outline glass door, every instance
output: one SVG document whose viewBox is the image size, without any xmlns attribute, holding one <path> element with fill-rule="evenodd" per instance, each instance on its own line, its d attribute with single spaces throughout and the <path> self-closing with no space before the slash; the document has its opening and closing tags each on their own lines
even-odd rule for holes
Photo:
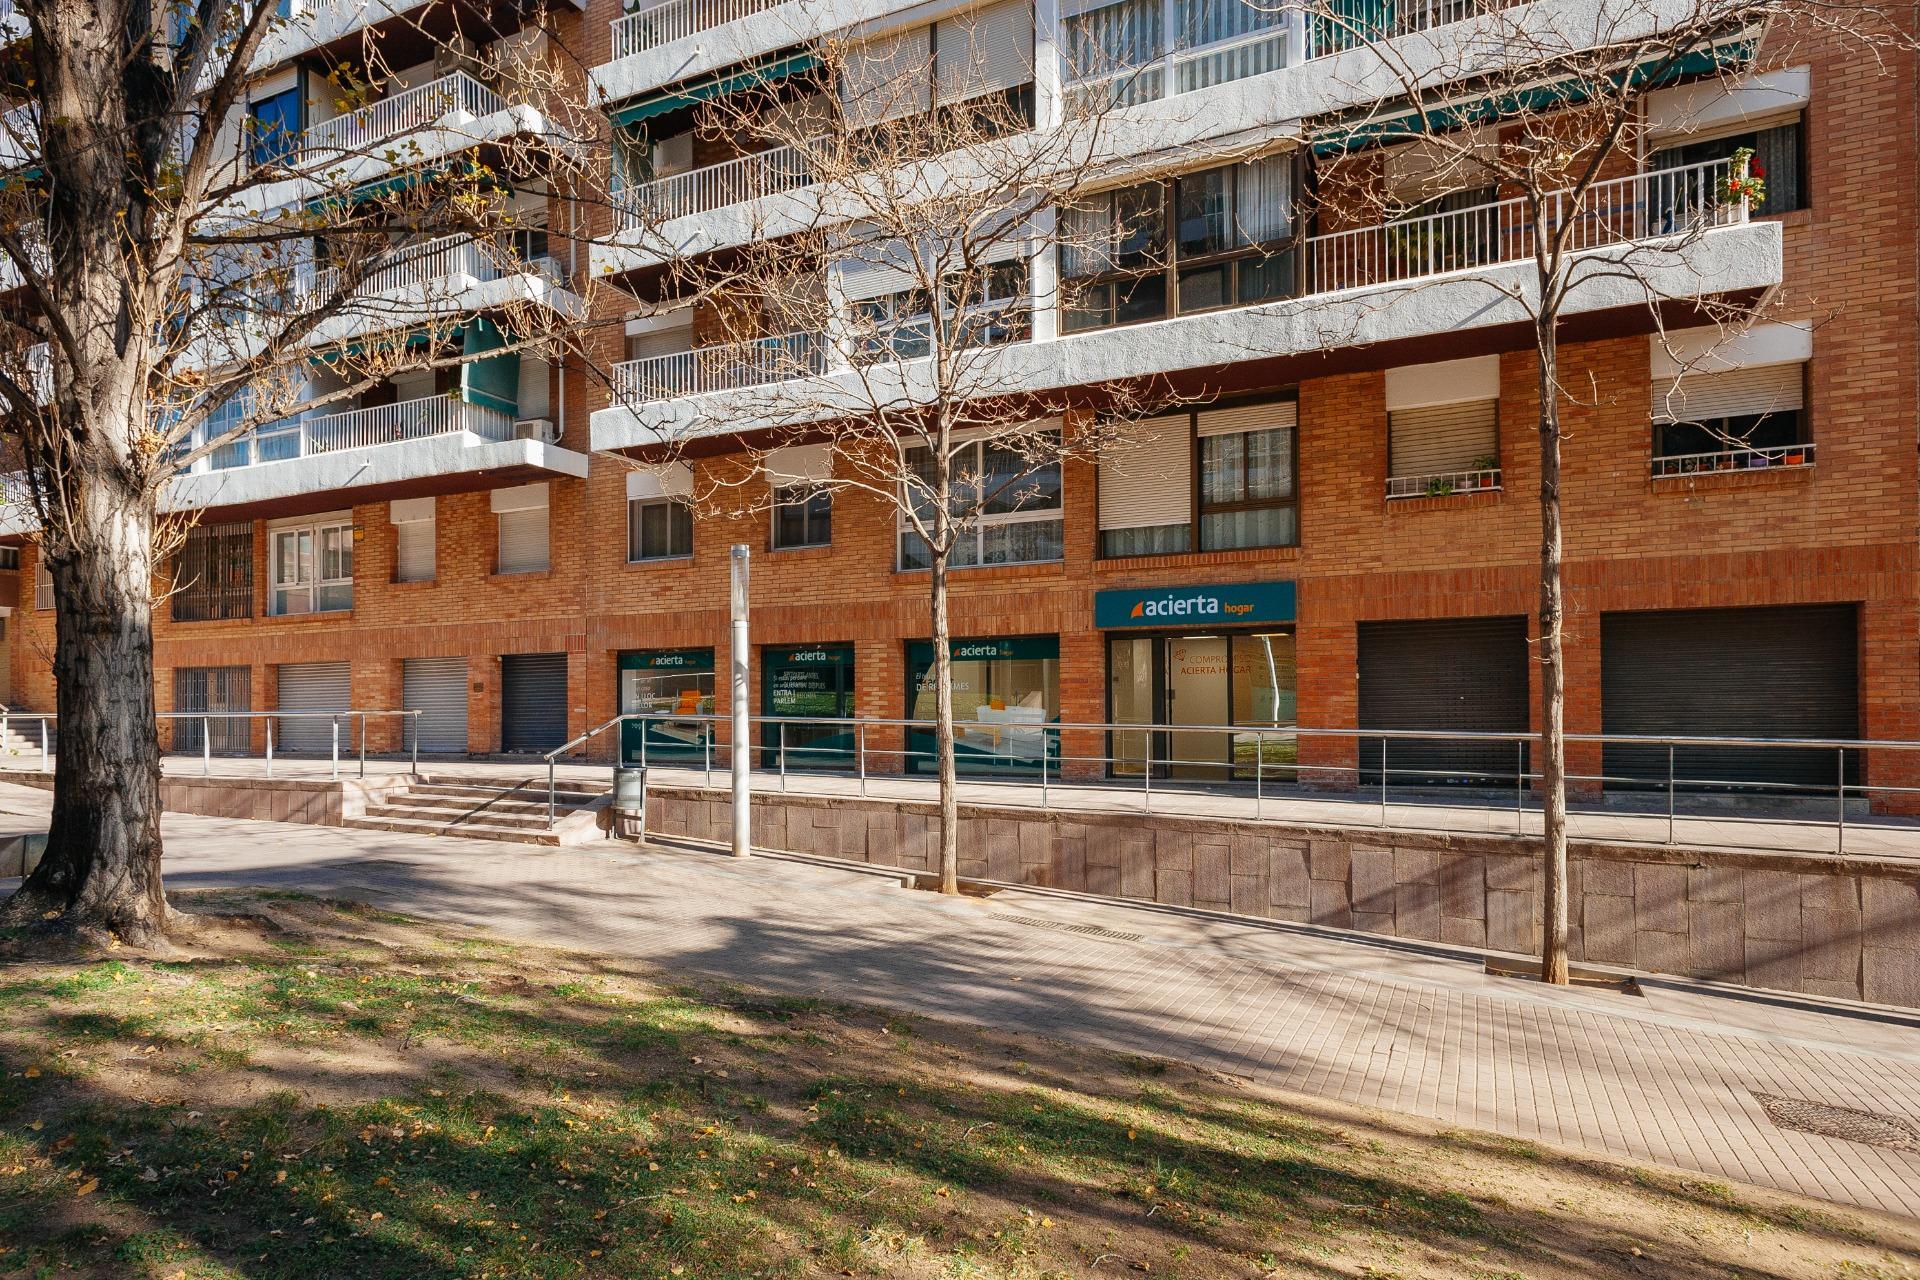
<svg viewBox="0 0 1920 1280">
<path fill-rule="evenodd" d="M 1110 772 L 1117 777 L 1140 777 L 1151 768 L 1153 776 L 1185 779 L 1252 780 L 1258 772 L 1270 780 L 1290 780 L 1296 760 L 1294 735 L 1296 675 L 1292 632 L 1115 636 L 1108 641 L 1108 687 Z M 1221 726 L 1217 729 L 1171 732 L 1169 726 Z"/>
<path fill-rule="evenodd" d="M 1224 635 L 1170 636 L 1166 641 L 1166 712 L 1163 722 L 1172 725 L 1222 726 L 1229 723 L 1231 699 L 1228 641 Z M 1168 733 L 1167 755 L 1170 776 L 1177 778 L 1226 778 L 1232 734 L 1225 732 L 1186 732 Z"/>
</svg>

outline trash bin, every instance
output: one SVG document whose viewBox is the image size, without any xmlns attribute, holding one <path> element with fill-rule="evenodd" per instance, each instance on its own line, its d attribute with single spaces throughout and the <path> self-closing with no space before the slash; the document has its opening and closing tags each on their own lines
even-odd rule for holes
<svg viewBox="0 0 1920 1280">
<path fill-rule="evenodd" d="M 645 836 L 646 820 L 647 768 L 643 766 L 616 765 L 614 770 L 612 807 L 615 833 L 623 838 L 643 840 Z"/>
</svg>

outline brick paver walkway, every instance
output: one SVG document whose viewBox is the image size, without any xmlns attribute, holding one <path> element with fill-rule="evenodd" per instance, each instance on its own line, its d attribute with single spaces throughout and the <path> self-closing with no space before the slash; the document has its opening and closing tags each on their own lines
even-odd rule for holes
<svg viewBox="0 0 1920 1280">
<path fill-rule="evenodd" d="M 1717 993 L 1679 981 L 1647 982 L 1643 997 L 1596 990 L 1555 991 L 1486 975 L 1472 960 L 1440 949 L 1019 891 L 957 902 L 906 890 L 874 875 L 765 857 L 744 862 L 682 850 L 552 849 L 390 833 L 168 816 L 169 884 L 178 889 L 248 884 L 307 889 L 563 946 L 725 975 L 756 984 L 1056 1036 L 1126 1051 L 1172 1056 L 1281 1088 L 1920 1217 L 1920 1153 L 1814 1136 L 1772 1126 L 1753 1094 L 1770 1093 L 1920 1120 L 1920 1019 L 1869 1015 L 1837 1006 Z M 45 811 L 45 793 L 0 786 L 0 822 L 27 830 Z"/>
</svg>

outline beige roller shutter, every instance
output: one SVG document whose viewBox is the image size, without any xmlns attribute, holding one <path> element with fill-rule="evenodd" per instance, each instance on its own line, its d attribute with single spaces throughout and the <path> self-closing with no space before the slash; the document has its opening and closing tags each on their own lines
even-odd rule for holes
<svg viewBox="0 0 1920 1280">
<path fill-rule="evenodd" d="M 1397 478 L 1463 472 L 1476 469 L 1476 464 L 1485 457 L 1498 455 L 1498 400 L 1475 400 L 1392 411 L 1389 415 L 1389 475 Z"/>
<path fill-rule="evenodd" d="M 840 91 L 847 125 L 856 129 L 930 110 L 932 52 L 928 28 L 922 26 L 891 36 L 869 41 L 850 49 L 841 77 Z"/>
<path fill-rule="evenodd" d="M 401 582 L 432 581 L 436 575 L 436 543 L 435 498 L 395 500 L 390 507 L 390 518 L 396 533 L 395 580 Z"/>
<path fill-rule="evenodd" d="M 1297 421 L 1297 400 L 1283 400 L 1201 412 L 1198 416 L 1197 433 L 1201 437 L 1280 428 L 1293 428 Z"/>
<path fill-rule="evenodd" d="M 1652 381 L 1651 414 L 1656 423 L 1703 422 L 1723 418 L 1798 411 L 1803 407 L 1804 364 L 1786 363 L 1707 374 L 1689 373 L 1676 380 L 1655 377 Z"/>
<path fill-rule="evenodd" d="M 1102 530 L 1185 524 L 1190 520 L 1192 496 L 1192 456 L 1189 415 L 1185 413 L 1144 420 L 1125 429 L 1129 443 L 1116 447 L 1111 457 L 1103 457 L 1098 466 L 1098 522 Z"/>
<path fill-rule="evenodd" d="M 974 12 L 943 19 L 936 25 L 937 100 L 942 103 L 957 102 L 1030 83 L 1033 78 L 1033 15 L 1027 0 L 1005 0 Z"/>
</svg>

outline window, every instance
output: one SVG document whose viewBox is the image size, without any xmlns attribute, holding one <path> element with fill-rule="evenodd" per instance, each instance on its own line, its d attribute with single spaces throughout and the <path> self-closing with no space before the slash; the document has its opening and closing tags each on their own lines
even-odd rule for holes
<svg viewBox="0 0 1920 1280">
<path fill-rule="evenodd" d="M 250 669 L 244 666 L 176 668 L 173 673 L 174 711 L 185 713 L 250 711 Z M 174 751 L 197 754 L 203 750 L 219 753 L 244 754 L 250 750 L 250 720 L 240 717 L 209 716 L 202 718 L 175 717 L 172 722 Z"/>
<path fill-rule="evenodd" d="M 34 606 L 36 610 L 48 610 L 54 608 L 55 604 L 53 582 L 45 558 L 36 558 L 35 571 L 35 601 Z"/>
<path fill-rule="evenodd" d="M 1292 196 L 1293 158 L 1278 155 L 1106 193 L 1063 213 L 1060 253 L 1066 303 L 1065 330 L 1074 332 L 1286 297 L 1295 293 Z"/>
<path fill-rule="evenodd" d="M 192 527 L 176 555 L 171 609 L 174 621 L 202 621 L 252 617 L 253 566 L 252 562 L 253 530 L 250 521 Z"/>
<path fill-rule="evenodd" d="M 773 547 L 780 549 L 830 545 L 831 539 L 832 493 L 827 491 L 810 491 L 805 485 L 776 489 L 774 496 L 773 531 Z"/>
<path fill-rule="evenodd" d="M 1652 389 L 1653 445 L 1652 471 L 1655 477 L 1721 470 L 1808 465 L 1814 456 L 1804 404 L 1804 363 L 1783 363 L 1714 373 L 1688 373 L 1676 380 L 1655 376 Z"/>
<path fill-rule="evenodd" d="M 1750 211 L 1756 215 L 1777 214 L 1806 207 L 1807 186 L 1804 146 L 1804 116 L 1774 127 L 1688 142 L 1656 151 L 1649 160 L 1654 170 L 1674 169 L 1729 158 L 1742 147 L 1753 151 L 1748 172 L 1765 180 L 1765 195 Z"/>
<path fill-rule="evenodd" d="M 1061 468 L 1057 460 L 1036 466 L 1019 450 L 983 439 L 958 448 L 951 466 L 951 513 L 963 525 L 950 560 L 950 567 L 1056 561 L 1063 556 Z M 924 541 L 901 516 L 898 564 L 902 570 L 926 569 L 931 563 Z M 927 485 L 932 484 L 933 456 L 931 448 L 917 445 L 909 453 L 909 463 Z M 908 499 L 923 507 L 925 488 L 914 487 Z"/>
<path fill-rule="evenodd" d="M 20 548 L 16 545 L 5 545 L 0 547 L 0 571 L 17 571 L 20 565 Z"/>
<path fill-rule="evenodd" d="M 394 582 L 427 582 L 436 578 L 436 510 L 434 497 L 394 500 L 390 506 L 390 518 L 395 530 L 395 551 Z"/>
<path fill-rule="evenodd" d="M 1206 551 L 1237 548 L 1290 546 L 1298 543 L 1298 518 L 1294 452 L 1297 406 L 1292 400 L 1205 412 L 1198 414 L 1199 451 L 1199 550 Z"/>
<path fill-rule="evenodd" d="M 628 504 L 629 536 L 628 558 L 630 562 L 687 557 L 692 556 L 693 518 L 690 502 L 678 496 L 630 500 Z"/>
<path fill-rule="evenodd" d="M 1069 85 L 1069 105 L 1125 106 L 1247 77 L 1284 67 L 1288 8 L 1249 0 L 1121 0 L 1071 16 L 1063 24 L 1063 78 Z M 1171 85 L 1163 63 L 1169 44 L 1179 56 L 1174 63 Z"/>
<path fill-rule="evenodd" d="M 1388 498 L 1450 495 L 1459 491 L 1498 487 L 1498 399 L 1485 399 L 1390 410 L 1388 415 L 1389 457 Z"/>
<path fill-rule="evenodd" d="M 1027 0 L 1001 0 L 977 10 L 868 42 L 854 49 L 838 87 L 847 124 L 855 130 L 873 130 L 877 149 L 887 146 L 886 123 L 935 112 L 937 119 L 953 122 L 956 135 L 977 142 L 982 131 L 1031 127 L 1033 119 L 1033 11 Z"/>
<path fill-rule="evenodd" d="M 301 95 L 298 85 L 248 104 L 246 123 L 246 146 L 253 166 L 264 166 L 285 160 L 298 149 L 301 131 Z"/>
<path fill-rule="evenodd" d="M 1024 340 L 1030 336 L 1029 266 L 1024 258 L 991 264 L 972 273 L 953 273 L 941 288 L 941 333 L 959 347 L 969 347 Z M 857 342 L 871 358 L 918 359 L 930 354 L 935 334 L 931 307 L 921 289 L 908 289 L 853 301 Z"/>
<path fill-rule="evenodd" d="M 1193 433 L 1191 413 L 1182 413 L 1131 423 L 1124 431 L 1125 443 L 1100 458 L 1098 472 L 1099 553 L 1106 557 L 1187 553 L 1191 548 Z"/>
<path fill-rule="evenodd" d="M 280 528 L 272 530 L 272 588 L 270 613 L 277 616 L 344 610 L 352 608 L 353 530 L 350 521 L 343 520 Z"/>
<path fill-rule="evenodd" d="M 508 574 L 547 571 L 550 567 L 548 493 L 546 483 L 543 482 L 493 491 L 489 503 L 496 516 L 498 533 L 496 574 Z"/>
</svg>

